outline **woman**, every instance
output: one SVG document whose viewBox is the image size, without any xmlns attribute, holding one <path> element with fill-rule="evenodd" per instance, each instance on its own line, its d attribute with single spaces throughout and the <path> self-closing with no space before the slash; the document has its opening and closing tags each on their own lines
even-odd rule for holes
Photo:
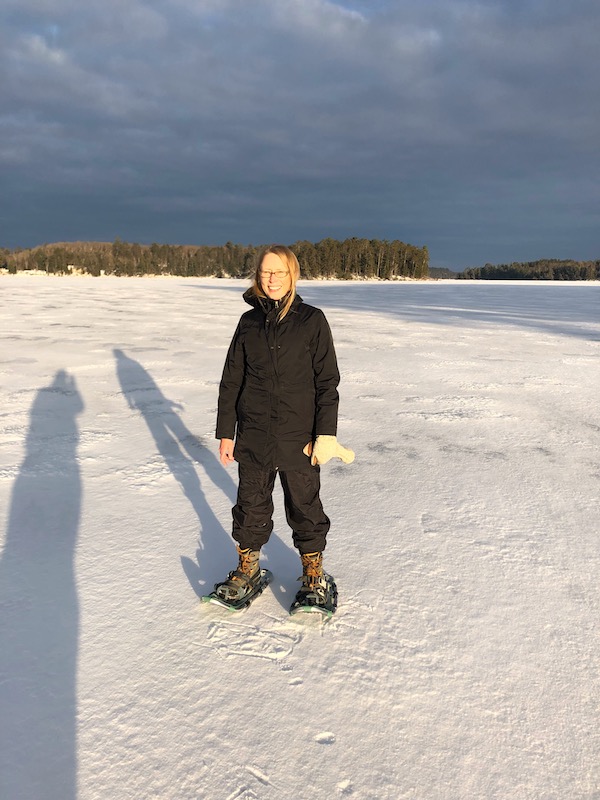
<svg viewBox="0 0 600 800">
<path fill-rule="evenodd" d="M 219 598 L 237 604 L 260 584 L 259 554 L 272 532 L 273 490 L 277 471 L 283 488 L 287 521 L 293 532 L 293 541 L 300 554 L 303 568 L 302 589 L 312 604 L 323 605 L 327 602 L 328 580 L 323 570 L 322 557 L 330 522 L 321 505 L 319 465 L 336 456 L 349 463 L 355 456 L 336 441 L 339 373 L 330 329 L 322 311 L 304 303 L 295 291 L 301 271 L 295 254 L 284 245 L 272 245 L 262 253 L 251 288 L 244 295 L 244 300 L 253 308 L 242 316 L 229 348 L 220 385 L 216 437 L 220 442 L 220 460 L 225 466 L 237 460 L 239 467 L 239 484 L 237 502 L 233 509 L 233 537 L 238 543 L 239 566 L 215 591 Z"/>
</svg>

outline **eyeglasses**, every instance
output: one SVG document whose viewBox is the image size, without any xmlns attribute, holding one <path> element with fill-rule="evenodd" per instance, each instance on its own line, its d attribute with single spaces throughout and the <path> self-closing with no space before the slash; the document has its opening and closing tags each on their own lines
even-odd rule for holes
<svg viewBox="0 0 600 800">
<path fill-rule="evenodd" d="M 266 271 L 261 269 L 259 272 L 260 277 L 266 279 L 273 277 L 277 279 L 282 280 L 290 274 L 289 272 L 285 271 Z"/>
</svg>

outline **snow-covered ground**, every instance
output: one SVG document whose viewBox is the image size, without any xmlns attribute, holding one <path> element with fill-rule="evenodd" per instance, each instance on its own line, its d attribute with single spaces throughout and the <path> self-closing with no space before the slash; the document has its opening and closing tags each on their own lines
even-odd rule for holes
<svg viewBox="0 0 600 800">
<path fill-rule="evenodd" d="M 300 570 L 277 490 L 276 530 L 264 554 L 276 581 L 248 611 L 236 615 L 198 601 L 236 562 L 229 532 L 237 472 L 219 466 L 214 430 L 217 389 L 225 352 L 243 305 L 241 281 L 18 277 L 0 278 L 1 385 L 0 464 L 0 796 L 3 800 L 324 800 L 345 796 L 362 800 L 570 800 L 600 798 L 600 552 L 598 516 L 600 481 L 600 286 L 596 284 L 409 283 L 389 284 L 305 283 L 299 289 L 305 300 L 324 308 L 334 333 L 342 375 L 339 440 L 357 453 L 355 464 L 323 467 L 323 503 L 333 522 L 325 564 L 338 580 L 341 607 L 330 623 L 286 616 Z"/>
</svg>

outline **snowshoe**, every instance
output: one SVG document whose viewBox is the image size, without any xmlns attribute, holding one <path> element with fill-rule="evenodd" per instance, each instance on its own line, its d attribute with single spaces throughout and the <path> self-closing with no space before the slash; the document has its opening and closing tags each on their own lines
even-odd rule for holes
<svg viewBox="0 0 600 800">
<path fill-rule="evenodd" d="M 215 604 L 233 611 L 241 610 L 248 607 L 264 590 L 269 585 L 273 579 L 272 573 L 266 569 L 260 569 L 257 577 L 252 582 L 248 582 L 244 590 L 236 580 L 235 585 L 236 589 L 241 590 L 234 594 L 231 590 L 232 588 L 231 583 L 235 578 L 238 573 L 237 570 L 231 573 L 226 581 L 215 584 L 214 590 L 209 594 L 202 597 L 202 601 Z"/>
<path fill-rule="evenodd" d="M 311 591 L 301 588 L 298 592 L 289 610 L 290 615 L 294 615 L 300 612 L 319 613 L 328 618 L 332 617 L 337 608 L 337 588 L 334 580 L 332 576 L 325 574 L 324 579 L 324 585 L 323 589 L 316 591 Z"/>
<path fill-rule="evenodd" d="M 259 568 L 259 561 L 260 551 L 254 551 L 250 549 L 242 549 L 238 547 L 239 561 L 238 568 L 230 573 L 225 581 L 215 584 L 214 591 L 203 597 L 202 601 L 214 603 L 233 610 L 240 610 L 249 606 L 271 581 L 273 577 L 271 571 Z"/>
</svg>

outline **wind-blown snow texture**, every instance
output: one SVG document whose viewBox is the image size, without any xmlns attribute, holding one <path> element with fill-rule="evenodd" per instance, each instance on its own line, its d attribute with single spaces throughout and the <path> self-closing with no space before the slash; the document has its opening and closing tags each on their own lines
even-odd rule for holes
<svg viewBox="0 0 600 800">
<path fill-rule="evenodd" d="M 325 565 L 337 577 L 341 607 L 331 623 L 286 617 L 300 569 L 277 493 L 276 531 L 263 556 L 276 581 L 251 608 L 238 616 L 198 601 L 233 566 L 235 556 L 229 533 L 237 473 L 218 464 L 214 430 L 217 389 L 227 345 L 243 310 L 242 281 L 18 277 L 0 280 L 2 380 L 0 490 L 3 547 L 0 565 L 0 796 L 5 800 L 138 800 L 148 798 L 227 800 L 307 800 L 314 798 L 559 800 L 600 797 L 600 549 L 598 536 L 600 287 L 596 284 L 501 284 L 495 283 L 303 284 L 300 294 L 325 310 L 334 333 L 342 375 L 339 440 L 357 452 L 355 464 L 323 467 L 323 502 L 333 522 Z"/>
</svg>

